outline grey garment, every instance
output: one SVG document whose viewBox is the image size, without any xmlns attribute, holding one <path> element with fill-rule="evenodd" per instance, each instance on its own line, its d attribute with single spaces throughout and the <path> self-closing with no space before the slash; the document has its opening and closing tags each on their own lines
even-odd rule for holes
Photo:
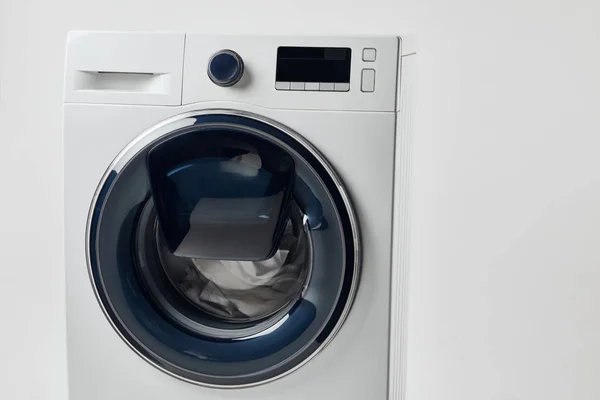
<svg viewBox="0 0 600 400">
<path fill-rule="evenodd" d="M 198 259 L 174 256 L 168 249 L 159 228 L 157 238 L 159 256 L 163 267 L 171 282 L 185 298 L 203 311 L 225 320 L 233 322 L 247 322 L 267 317 L 292 304 L 300 297 L 310 275 L 311 263 L 311 250 L 309 232 L 303 221 L 304 216 L 295 205 L 291 217 L 288 221 L 278 250 L 272 258 L 262 261 L 242 261 Z"/>
</svg>

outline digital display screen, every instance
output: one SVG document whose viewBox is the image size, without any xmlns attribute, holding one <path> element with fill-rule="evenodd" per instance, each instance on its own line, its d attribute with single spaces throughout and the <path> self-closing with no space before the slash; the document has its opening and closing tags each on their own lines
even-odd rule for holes
<svg viewBox="0 0 600 400">
<path fill-rule="evenodd" d="M 279 47 L 277 53 L 276 78 L 276 82 L 315 82 L 346 83 L 350 83 L 351 53 L 351 48 L 297 47 Z"/>
</svg>

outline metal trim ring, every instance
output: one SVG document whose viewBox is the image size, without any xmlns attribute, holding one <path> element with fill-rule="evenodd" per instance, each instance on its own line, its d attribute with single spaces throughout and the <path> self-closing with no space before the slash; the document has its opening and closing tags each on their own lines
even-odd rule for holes
<svg viewBox="0 0 600 400">
<path fill-rule="evenodd" d="M 206 110 L 188 112 L 170 118 L 148 129 L 134 139 L 117 155 L 108 167 L 102 177 L 92 199 L 86 225 L 86 259 L 89 278 L 97 300 L 105 316 L 115 331 L 132 350 L 152 366 L 177 379 L 200 386 L 216 388 L 240 388 L 256 386 L 271 382 L 294 372 L 306 364 L 321 352 L 334 338 L 340 330 L 346 319 L 352 307 L 359 284 L 362 259 L 360 234 L 358 221 L 348 194 L 341 180 L 325 157 L 309 142 L 300 135 L 286 126 L 267 118 L 248 112 L 229 109 L 204 109 Z M 104 208 L 104 203 L 99 214 L 98 201 L 101 196 L 107 196 L 106 191 L 116 177 L 140 151 L 174 131 L 184 127 L 194 125 L 195 117 L 215 114 L 243 117 L 263 123 L 284 133 L 304 147 L 321 165 L 335 184 L 344 205 L 350 223 L 354 253 L 353 278 L 347 299 L 336 324 L 327 336 L 311 354 L 297 364 L 279 374 L 260 381 L 234 385 L 225 385 L 202 382 L 181 376 L 165 368 L 156 360 L 151 359 L 132 343 L 114 322 L 111 314 L 106 308 L 92 269 L 92 258 L 90 244 L 94 222 L 94 216 L 101 214 Z M 265 134 L 271 140 L 280 142 L 278 139 Z M 321 181 L 321 176 L 313 170 L 316 177 Z M 149 353 L 153 352 L 145 349 Z"/>
</svg>

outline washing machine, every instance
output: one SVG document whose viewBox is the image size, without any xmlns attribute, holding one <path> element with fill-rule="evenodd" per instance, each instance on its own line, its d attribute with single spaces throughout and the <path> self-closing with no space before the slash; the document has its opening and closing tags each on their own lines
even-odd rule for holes
<svg viewBox="0 0 600 400">
<path fill-rule="evenodd" d="M 411 117 L 415 52 L 409 39 L 383 36 L 280 36 L 216 35 L 170 32 L 70 32 L 67 41 L 64 99 L 64 191 L 69 393 L 72 400 L 198 400 L 294 400 L 319 399 L 378 400 L 402 398 L 405 367 L 405 323 L 409 238 L 409 220 Z"/>
</svg>

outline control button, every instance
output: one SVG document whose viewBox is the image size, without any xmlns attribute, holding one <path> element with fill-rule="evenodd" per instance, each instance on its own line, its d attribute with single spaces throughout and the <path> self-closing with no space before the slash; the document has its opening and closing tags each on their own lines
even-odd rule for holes
<svg viewBox="0 0 600 400">
<path fill-rule="evenodd" d="M 234 85 L 241 79 L 244 71 L 244 67 L 242 59 L 238 54 L 231 50 L 220 50 L 211 57 L 208 64 L 208 75 L 212 82 L 219 86 L 226 87 Z"/>
<path fill-rule="evenodd" d="M 363 51 L 362 57 L 363 61 L 368 62 L 374 62 L 376 59 L 376 49 L 374 48 L 364 48 Z"/>
<path fill-rule="evenodd" d="M 303 82 L 291 82 L 290 88 L 291 90 L 302 91 L 304 90 L 304 86 L 306 84 Z"/>
<path fill-rule="evenodd" d="M 362 72 L 361 87 L 361 91 L 364 92 L 374 92 L 375 86 L 375 70 L 373 69 L 363 69 Z"/>
<path fill-rule="evenodd" d="M 276 82 L 275 85 L 276 90 L 290 90 L 290 82 Z"/>
<path fill-rule="evenodd" d="M 320 91 L 334 91 L 334 83 L 325 83 L 321 82 L 319 88 Z"/>
<path fill-rule="evenodd" d="M 308 91 L 319 91 L 319 83 L 317 82 L 306 82 L 305 85 L 305 90 Z"/>
<path fill-rule="evenodd" d="M 346 92 L 350 90 L 350 84 L 348 83 L 335 83 L 334 88 L 335 91 L 340 92 Z"/>
</svg>

